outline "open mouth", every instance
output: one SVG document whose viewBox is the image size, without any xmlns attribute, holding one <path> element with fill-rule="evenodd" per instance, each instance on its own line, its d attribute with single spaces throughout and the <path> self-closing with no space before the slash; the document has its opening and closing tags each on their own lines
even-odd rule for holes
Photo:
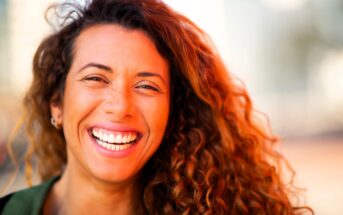
<svg viewBox="0 0 343 215">
<path fill-rule="evenodd" d="M 135 131 L 120 132 L 118 131 L 115 132 L 102 129 L 93 128 L 89 130 L 92 137 L 93 138 L 94 138 L 97 143 L 104 148 L 105 148 L 112 151 L 121 151 L 126 149 L 138 142 L 138 141 L 141 137 L 141 134 Z"/>
</svg>

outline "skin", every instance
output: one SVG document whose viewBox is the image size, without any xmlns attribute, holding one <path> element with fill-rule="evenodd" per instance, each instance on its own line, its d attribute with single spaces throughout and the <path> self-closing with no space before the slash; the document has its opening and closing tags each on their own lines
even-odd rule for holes
<svg viewBox="0 0 343 215">
<path fill-rule="evenodd" d="M 135 214 L 136 197 L 137 191 L 135 187 L 137 175 L 144 165 L 157 149 L 161 143 L 168 119 L 170 98 L 169 73 L 169 66 L 166 60 L 160 55 L 153 42 L 146 33 L 140 30 L 130 30 L 114 24 L 99 24 L 83 30 L 76 40 L 74 58 L 69 72 L 67 76 L 63 104 L 51 104 L 51 111 L 58 124 L 62 125 L 67 145 L 68 164 L 61 178 L 54 186 L 48 197 L 44 210 L 44 214 L 98 214 L 113 214 L 113 210 L 118 214 Z M 98 147 L 91 134 L 91 129 L 102 129 L 109 132 L 122 132 L 128 130 L 138 132 L 140 137 L 137 143 L 128 152 L 119 154 L 109 152 Z"/>
</svg>

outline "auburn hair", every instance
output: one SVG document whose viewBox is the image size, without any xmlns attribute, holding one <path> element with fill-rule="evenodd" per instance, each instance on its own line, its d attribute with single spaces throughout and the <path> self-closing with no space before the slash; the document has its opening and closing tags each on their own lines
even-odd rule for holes
<svg viewBox="0 0 343 215">
<path fill-rule="evenodd" d="M 256 123 L 252 102 L 245 88 L 227 70 L 207 35 L 187 18 L 174 11 L 160 0 L 94 0 L 83 5 L 68 2 L 52 7 L 61 22 L 58 30 L 43 40 L 35 54 L 33 62 L 33 82 L 24 100 L 25 113 L 24 117 L 29 145 L 26 152 L 25 162 L 27 179 L 31 181 L 33 164 L 36 163 L 41 179 L 45 180 L 55 175 L 60 175 L 67 164 L 66 142 L 62 131 L 54 128 L 50 122 L 50 102 L 62 103 L 66 77 L 73 60 L 74 43 L 80 32 L 93 25 L 108 24 L 117 24 L 129 29 L 137 29 L 146 32 L 153 41 L 161 55 L 169 62 L 171 81 L 171 108 L 167 129 L 160 147 L 140 172 L 141 178 L 139 186 L 139 200 L 144 213 L 150 214 L 296 214 L 304 211 L 290 203 L 290 195 L 297 195 L 292 184 L 286 186 L 281 177 L 281 162 L 283 158 L 272 147 L 277 140 L 267 129 Z"/>
</svg>

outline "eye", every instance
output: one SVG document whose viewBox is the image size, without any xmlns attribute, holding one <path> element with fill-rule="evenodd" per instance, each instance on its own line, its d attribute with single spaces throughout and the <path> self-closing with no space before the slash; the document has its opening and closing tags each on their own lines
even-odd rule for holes
<svg viewBox="0 0 343 215">
<path fill-rule="evenodd" d="M 90 81 L 98 82 L 109 83 L 105 78 L 99 76 L 91 75 L 93 76 L 88 76 L 83 79 L 83 80 Z"/>
<path fill-rule="evenodd" d="M 160 90 L 156 87 L 149 84 L 141 84 L 137 86 L 134 88 L 138 89 L 153 90 L 151 91 L 159 92 Z"/>
</svg>

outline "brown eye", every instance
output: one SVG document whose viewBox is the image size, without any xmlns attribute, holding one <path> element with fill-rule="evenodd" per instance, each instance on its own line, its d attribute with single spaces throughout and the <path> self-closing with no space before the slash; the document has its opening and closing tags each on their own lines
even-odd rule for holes
<svg viewBox="0 0 343 215">
<path fill-rule="evenodd" d="M 87 77 L 83 80 L 90 81 L 99 82 L 108 83 L 108 81 L 101 77 L 97 76 L 89 76 Z"/>
<path fill-rule="evenodd" d="M 138 88 L 150 90 L 154 91 L 159 92 L 159 89 L 151 85 L 145 84 L 141 84 L 143 85 L 139 85 L 135 87 Z"/>
</svg>

